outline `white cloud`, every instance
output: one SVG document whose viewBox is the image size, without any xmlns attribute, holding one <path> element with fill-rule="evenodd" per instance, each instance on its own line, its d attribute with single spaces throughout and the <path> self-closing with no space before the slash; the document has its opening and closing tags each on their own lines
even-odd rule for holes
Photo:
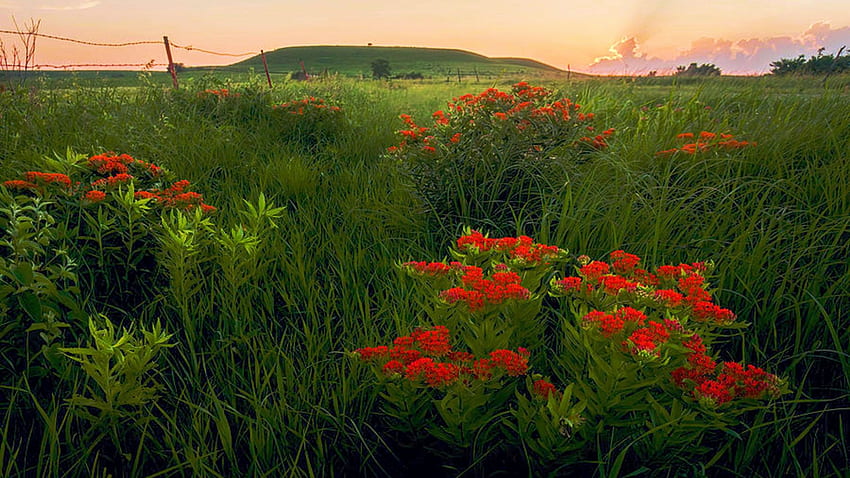
<svg viewBox="0 0 850 478">
<path fill-rule="evenodd" d="M 674 71 L 677 65 L 687 65 L 691 63 L 713 63 L 725 73 L 732 74 L 755 74 L 769 72 L 771 62 L 784 58 L 792 58 L 802 55 L 816 55 L 819 48 L 823 48 L 826 54 L 835 54 L 842 45 L 850 45 L 850 26 L 833 28 L 827 22 L 819 22 L 812 25 L 797 37 L 785 36 L 731 40 L 704 37 L 692 41 L 690 47 L 671 58 L 652 57 L 645 53 L 641 53 L 638 39 L 634 37 L 623 39 L 617 42 L 609 49 L 611 54 L 597 58 L 589 67 L 591 73 L 624 75 L 645 74 L 653 70 L 663 73 Z"/>
<path fill-rule="evenodd" d="M 101 2 L 98 0 L 92 0 L 70 5 L 57 5 L 41 6 L 40 9 L 43 10 L 63 11 L 76 10 L 83 10 L 92 8 L 98 6 Z"/>
</svg>

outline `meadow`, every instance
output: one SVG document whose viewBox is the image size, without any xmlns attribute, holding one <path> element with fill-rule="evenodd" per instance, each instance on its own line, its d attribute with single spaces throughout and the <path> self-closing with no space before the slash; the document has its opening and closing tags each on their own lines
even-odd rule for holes
<svg viewBox="0 0 850 478">
<path fill-rule="evenodd" d="M 471 123 L 450 122 L 466 113 L 446 105 L 493 88 L 518 95 L 517 78 L 486 82 L 316 80 L 277 82 L 270 90 L 263 79 L 197 75 L 172 91 L 163 78 L 145 74 L 131 82 L 37 79 L 0 95 L 0 180 L 25 181 L 0 188 L 0 431 L 0 473 L 4 476 L 488 476 L 849 476 L 850 314 L 850 78 L 773 78 L 524 80 L 581 105 L 566 120 L 537 127 L 537 113 L 516 129 L 510 114 L 479 116 Z M 562 276 L 591 280 L 587 263 L 616 262 L 615 250 L 635 254 L 645 268 L 706 262 L 704 293 L 738 318 L 717 330 L 684 318 L 693 310 L 669 309 L 663 317 L 700 329 L 714 360 L 755 364 L 778 378 L 775 393 L 733 400 L 672 386 L 668 369 L 690 357 L 682 346 L 635 351 L 637 340 L 612 343 L 576 310 L 644 304 L 645 295 L 623 288 L 564 299 L 552 290 Z M 519 269 L 530 294 L 492 304 L 486 316 L 461 300 L 427 296 L 439 288 L 419 280 L 411 261 L 455 261 L 489 267 L 481 244 L 465 249 L 456 239 L 472 235 L 470 228 L 495 238 L 529 238 L 561 249 L 547 261 Z M 526 370 L 506 369 L 471 396 L 459 389 L 474 379 L 413 384 L 363 362 L 370 350 L 406 336 L 427 350 L 422 334 L 455 323 L 451 342 L 478 355 L 527 345 Z M 520 327 L 475 332 L 474 317 L 509 321 L 521 315 L 530 322 Z M 541 379 L 558 389 L 535 398 Z M 606 367 L 616 363 L 641 381 Z"/>
</svg>

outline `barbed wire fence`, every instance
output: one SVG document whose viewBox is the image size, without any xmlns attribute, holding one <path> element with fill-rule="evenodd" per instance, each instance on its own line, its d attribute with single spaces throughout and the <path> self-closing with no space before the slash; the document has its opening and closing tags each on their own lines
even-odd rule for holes
<svg viewBox="0 0 850 478">
<path fill-rule="evenodd" d="M 223 52 L 170 42 L 167 36 L 163 36 L 162 40 L 147 40 L 115 43 L 99 42 L 47 34 L 39 32 L 40 21 L 32 20 L 20 27 L 13 19 L 15 30 L 0 29 L 0 68 L 6 75 L 7 83 L 11 89 L 15 86 L 10 75 L 16 73 L 24 80 L 30 71 L 46 69 L 67 70 L 85 68 L 141 68 L 145 70 L 165 66 L 170 74 L 174 89 L 179 87 L 177 75 L 183 64 L 175 62 L 171 48 L 211 55 L 236 58 L 260 54 L 269 86 L 272 87 L 271 77 L 263 50 L 237 53 Z M 96 47 L 119 48 L 149 45 L 163 45 L 166 53 L 167 62 L 158 62 L 154 59 L 144 63 L 85 63 L 63 64 L 41 64 L 35 63 L 36 40 L 43 39 Z M 11 35 L 16 38 L 21 47 L 13 43 L 9 50 L 1 35 Z"/>
</svg>

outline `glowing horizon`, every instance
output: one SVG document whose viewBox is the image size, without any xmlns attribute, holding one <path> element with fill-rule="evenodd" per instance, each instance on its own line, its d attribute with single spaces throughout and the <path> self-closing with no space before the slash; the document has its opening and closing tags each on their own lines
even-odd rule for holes
<svg viewBox="0 0 850 478">
<path fill-rule="evenodd" d="M 601 74 L 644 74 L 653 70 L 663 73 L 693 62 L 715 64 L 728 74 L 757 74 L 767 72 L 771 61 L 816 53 L 820 47 L 833 54 L 843 45 L 850 45 L 850 11 L 842 1 L 756 0 L 747 3 L 718 0 L 708 8 L 692 0 L 600 0 L 592 5 L 566 5 L 556 0 L 545 0 L 521 6 L 507 0 L 483 2 L 463 0 L 434 0 L 426 4 L 405 5 L 385 0 L 367 0 L 354 5 L 336 0 L 291 1 L 253 0 L 213 4 L 200 0 L 152 0 L 142 5 L 130 0 L 0 0 L 0 30 L 16 30 L 12 18 L 21 26 L 32 18 L 41 21 L 39 33 L 99 43 L 150 41 L 160 44 L 115 48 L 80 45 L 43 38 L 37 39 L 35 61 L 37 65 L 166 63 L 162 39 L 165 34 L 175 44 L 219 52 L 256 54 L 288 46 L 311 45 L 349 45 L 404 46 L 463 49 L 491 57 L 526 57 L 564 69 Z M 248 57 L 227 57 L 176 49 L 174 61 L 191 66 L 229 64 Z M 0 34 L 8 53 L 19 42 L 15 35 Z"/>
</svg>

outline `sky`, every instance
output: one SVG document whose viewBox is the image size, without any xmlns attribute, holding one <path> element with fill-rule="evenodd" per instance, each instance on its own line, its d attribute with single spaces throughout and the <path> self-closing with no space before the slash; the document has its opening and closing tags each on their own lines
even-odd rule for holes
<svg viewBox="0 0 850 478">
<path fill-rule="evenodd" d="M 176 47 L 173 60 L 191 66 L 228 64 L 260 52 L 294 45 L 346 45 L 411 46 L 464 49 L 492 57 L 527 57 L 564 69 L 600 74 L 633 75 L 657 71 L 660 75 L 692 62 L 716 64 L 725 74 L 757 74 L 769 72 L 771 60 L 816 54 L 821 47 L 829 55 L 850 44 L 850 8 L 845 0 L 611 0 L 581 1 L 559 0 L 433 0 L 422 2 L 401 2 L 397 0 L 243 0 L 239 1 L 177 0 L 0 0 L 0 30 L 16 30 L 33 20 L 40 21 L 38 33 L 98 43 L 151 42 L 155 44 L 120 47 L 91 46 L 44 38 L 36 40 L 34 63 L 42 65 L 117 64 L 167 64 L 162 36 L 175 45 L 246 56 L 221 56 Z M 0 32 L 6 60 L 23 47 L 17 36 Z"/>
</svg>

